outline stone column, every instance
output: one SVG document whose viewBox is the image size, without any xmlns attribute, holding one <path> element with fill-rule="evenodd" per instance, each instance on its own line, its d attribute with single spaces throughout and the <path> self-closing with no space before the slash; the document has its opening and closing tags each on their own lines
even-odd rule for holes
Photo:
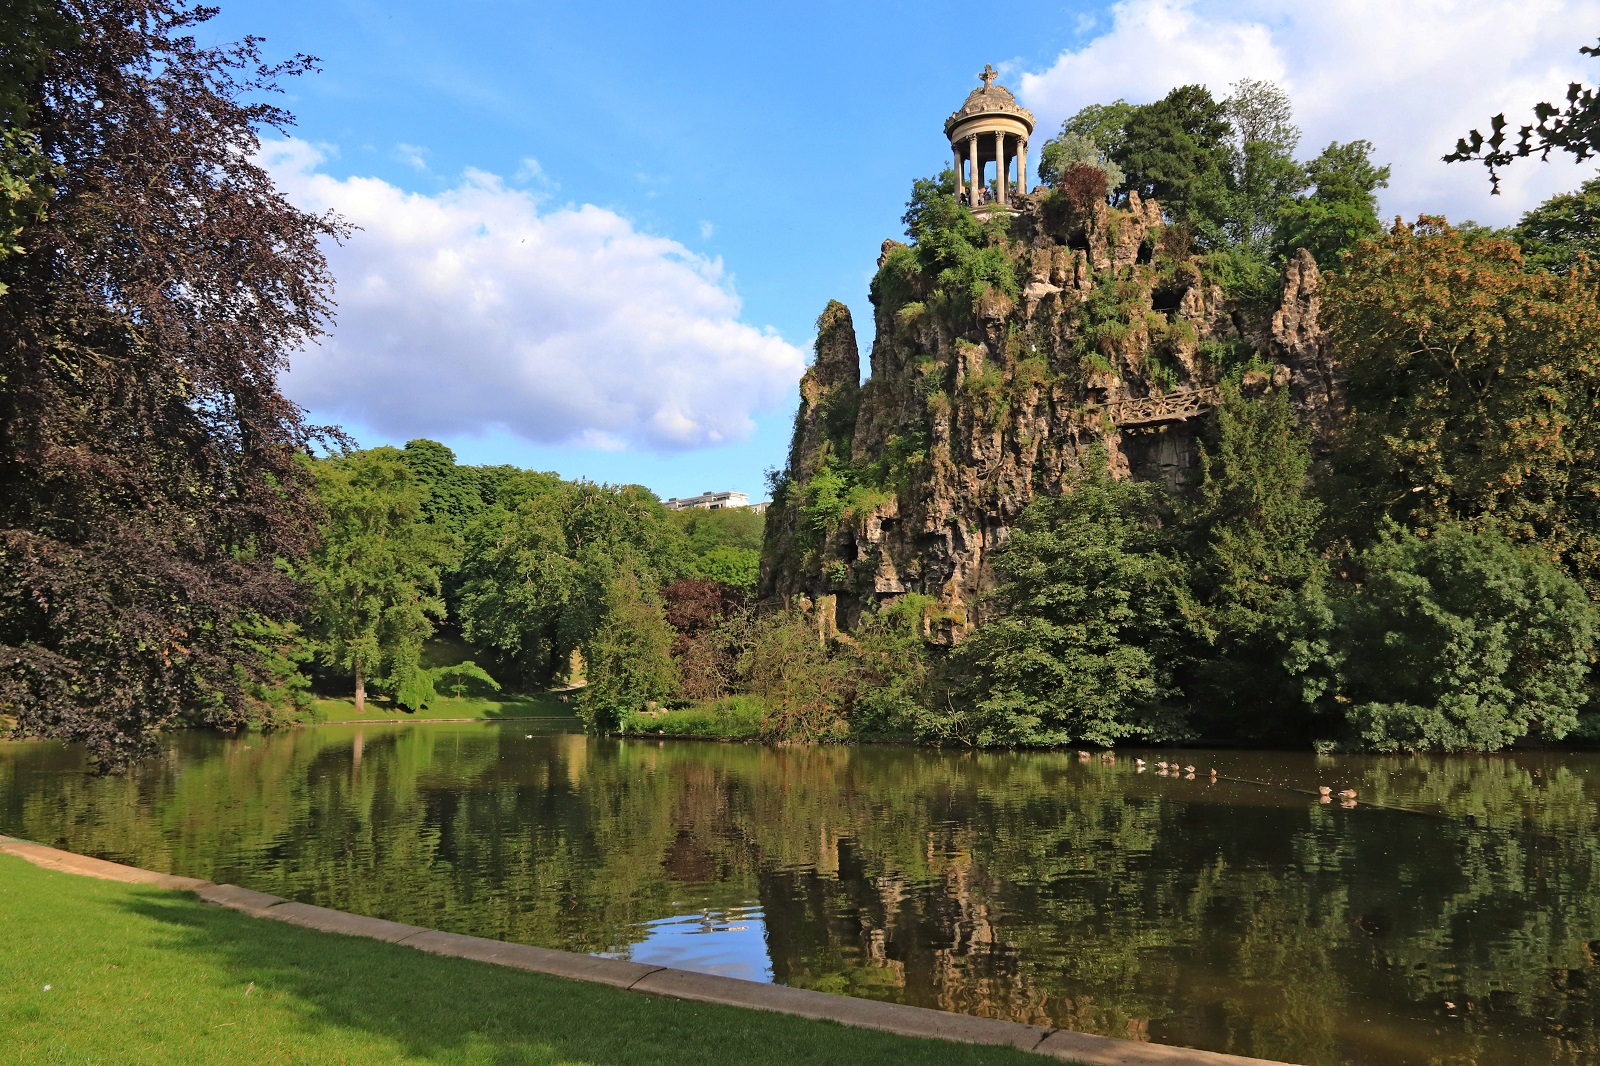
<svg viewBox="0 0 1600 1066">
<path fill-rule="evenodd" d="M 971 206 L 977 206 L 981 194 L 982 184 L 982 173 L 979 162 L 977 142 L 977 134 L 971 134 L 968 139 L 968 145 L 970 164 L 970 174 L 969 185 Z"/>
<path fill-rule="evenodd" d="M 953 145 L 954 166 L 955 174 L 955 192 L 958 202 L 964 192 L 963 159 L 959 148 Z"/>
<path fill-rule="evenodd" d="M 1008 198 L 1007 193 L 1008 180 L 1005 153 L 1005 134 L 1001 131 L 997 131 L 995 135 L 995 149 L 997 161 L 997 178 L 998 202 L 1003 205 L 1007 203 Z"/>
<path fill-rule="evenodd" d="M 1018 158 L 1019 190 L 1022 194 L 1026 195 L 1028 191 L 1028 177 L 1027 173 L 1028 161 L 1027 140 L 1019 137 L 1019 154 Z"/>
</svg>

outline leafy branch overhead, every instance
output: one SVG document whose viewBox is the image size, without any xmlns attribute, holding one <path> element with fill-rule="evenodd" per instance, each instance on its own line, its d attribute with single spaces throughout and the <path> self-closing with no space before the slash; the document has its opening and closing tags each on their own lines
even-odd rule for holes
<svg viewBox="0 0 1600 1066">
<path fill-rule="evenodd" d="M 1521 126 L 1513 141 L 1508 134 L 1510 124 L 1503 112 L 1490 119 L 1490 133 L 1486 136 L 1476 128 L 1458 141 L 1455 150 L 1443 158 L 1447 162 L 1480 161 L 1488 168 L 1493 192 L 1499 192 L 1499 169 L 1518 159 L 1538 155 L 1541 160 L 1548 160 L 1552 151 L 1566 152 L 1581 162 L 1600 154 L 1600 91 L 1573 81 L 1568 88 L 1564 107 L 1544 101 L 1534 104 L 1534 121 Z M 1580 47 L 1580 54 L 1600 58 L 1600 45 Z"/>
</svg>

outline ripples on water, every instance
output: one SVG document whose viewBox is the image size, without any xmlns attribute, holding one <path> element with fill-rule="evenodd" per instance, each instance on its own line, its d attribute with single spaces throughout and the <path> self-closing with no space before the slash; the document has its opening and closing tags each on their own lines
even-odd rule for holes
<svg viewBox="0 0 1600 1066">
<path fill-rule="evenodd" d="M 80 752 L 56 744 L 0 744 L 0 831 L 150 868 L 244 885 L 299 900 L 449 930 L 963 1012 L 1314 1064 L 1527 1064 L 1595 1062 L 1600 1053 L 1600 756 L 1583 752 L 1461 758 L 1333 758 L 1281 753 L 1179 752 L 1176 761 L 1200 768 L 1195 778 L 1158 774 L 1153 763 L 1174 754 L 1120 752 L 1114 764 L 1063 753 L 971 754 L 895 748 L 771 748 L 749 745 L 591 738 L 513 723 L 311 728 L 238 740 L 188 733 L 125 778 L 86 777 Z M 1317 786 L 1358 791 L 1356 807 L 1318 802 Z"/>
</svg>

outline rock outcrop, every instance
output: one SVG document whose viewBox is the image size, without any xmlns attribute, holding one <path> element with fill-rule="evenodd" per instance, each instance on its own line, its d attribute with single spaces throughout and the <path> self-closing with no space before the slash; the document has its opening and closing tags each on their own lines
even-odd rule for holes
<svg viewBox="0 0 1600 1066">
<path fill-rule="evenodd" d="M 848 628 L 863 608 L 909 592 L 924 593 L 938 601 L 929 623 L 952 642 L 978 621 L 995 579 L 991 558 L 1035 494 L 1057 492 L 1091 447 L 1101 445 L 1119 476 L 1163 480 L 1180 491 L 1196 478 L 1199 434 L 1229 374 L 1248 392 L 1287 387 L 1303 419 L 1325 433 L 1338 400 L 1338 375 L 1318 323 L 1320 282 L 1315 261 L 1303 252 L 1288 263 L 1281 305 L 1271 315 L 1251 314 L 1227 298 L 1204 264 L 1164 228 L 1159 206 L 1132 195 L 1126 209 L 1099 202 L 1078 210 L 1063 196 L 1043 189 L 1019 200 L 1017 217 L 985 225 L 982 267 L 937 269 L 928 251 L 886 240 L 873 287 L 876 332 L 868 381 L 857 387 L 858 350 L 848 309 L 831 302 L 819 322 L 815 364 L 804 375 L 789 464 L 768 517 L 762 593 L 770 598 L 838 613 L 818 624 Z"/>
</svg>

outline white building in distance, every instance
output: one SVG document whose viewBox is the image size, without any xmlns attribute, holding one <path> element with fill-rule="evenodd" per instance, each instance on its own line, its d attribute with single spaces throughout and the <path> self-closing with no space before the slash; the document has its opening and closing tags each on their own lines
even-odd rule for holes
<svg viewBox="0 0 1600 1066">
<path fill-rule="evenodd" d="M 672 498 L 664 501 L 664 506 L 670 510 L 699 509 L 715 510 L 752 507 L 745 493 L 731 491 L 721 492 L 708 491 L 697 496 L 685 498 Z M 757 504 L 757 513 L 764 512 L 766 504 Z"/>
</svg>

